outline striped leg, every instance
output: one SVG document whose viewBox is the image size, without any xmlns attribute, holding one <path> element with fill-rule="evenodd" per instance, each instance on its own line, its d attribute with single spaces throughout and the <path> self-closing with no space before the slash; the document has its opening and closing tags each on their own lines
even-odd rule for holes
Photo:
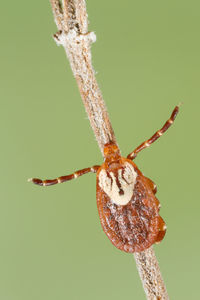
<svg viewBox="0 0 200 300">
<path fill-rule="evenodd" d="M 132 152 L 127 156 L 127 158 L 132 160 L 135 159 L 135 158 L 140 151 L 148 147 L 160 137 L 162 136 L 164 132 L 166 132 L 168 128 L 172 125 L 179 111 L 179 106 L 176 106 L 171 115 L 171 116 L 166 122 L 163 127 L 154 134 L 151 138 L 144 142 L 140 145 Z"/>
<path fill-rule="evenodd" d="M 72 174 L 64 176 L 59 177 L 55 179 L 51 179 L 43 180 L 36 178 L 31 178 L 27 181 L 30 181 L 37 185 L 44 186 L 48 186 L 53 185 L 58 183 L 62 183 L 73 179 L 90 172 L 96 173 L 98 170 L 100 166 L 92 166 L 94 167 L 87 168 L 80 170 L 77 171 Z"/>
</svg>

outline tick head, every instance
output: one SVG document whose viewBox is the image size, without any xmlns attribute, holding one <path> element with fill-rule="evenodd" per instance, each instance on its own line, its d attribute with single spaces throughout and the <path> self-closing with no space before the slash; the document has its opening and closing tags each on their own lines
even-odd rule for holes
<svg viewBox="0 0 200 300">
<path fill-rule="evenodd" d="M 120 157 L 120 153 L 119 149 L 117 145 L 113 143 L 107 143 L 106 145 L 105 143 L 104 150 L 104 157 L 107 162 L 110 163 L 119 159 Z"/>
</svg>

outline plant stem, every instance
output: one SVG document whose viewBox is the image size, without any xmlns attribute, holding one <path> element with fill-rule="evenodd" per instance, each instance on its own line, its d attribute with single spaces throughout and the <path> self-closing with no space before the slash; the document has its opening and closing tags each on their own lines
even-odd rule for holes
<svg viewBox="0 0 200 300">
<path fill-rule="evenodd" d="M 90 44 L 96 41 L 96 35 L 92 32 L 88 32 L 88 21 L 85 0 L 57 0 L 50 0 L 56 24 L 59 31 L 54 36 L 56 43 L 63 46 L 66 52 L 68 58 L 75 78 L 77 82 L 82 99 L 93 130 L 102 153 L 105 144 L 111 141 L 116 143 L 116 139 L 109 118 L 102 95 L 97 83 L 94 70 L 92 66 Z M 157 299 L 165 300 L 169 299 L 160 271 L 153 248 L 151 247 L 145 251 L 134 254 L 136 263 L 143 285 L 147 298 L 152 300 Z"/>
<path fill-rule="evenodd" d="M 88 32 L 88 24 L 85 1 L 81 0 L 77 1 L 67 0 L 63 1 L 63 5 L 61 6 L 58 1 L 51 0 L 54 15 L 59 31 L 54 37 L 57 43 L 63 45 L 70 63 L 74 76 L 76 79 L 84 105 L 97 141 L 102 152 L 105 144 L 111 141 L 116 142 L 114 134 L 102 96 L 101 92 L 96 81 L 95 74 L 91 61 L 91 53 L 90 49 L 91 43 L 96 42 L 96 35 L 92 32 Z"/>
</svg>

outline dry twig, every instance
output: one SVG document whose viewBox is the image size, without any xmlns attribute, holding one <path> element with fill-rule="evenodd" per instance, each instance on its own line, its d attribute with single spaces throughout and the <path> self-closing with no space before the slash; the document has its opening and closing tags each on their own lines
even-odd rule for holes
<svg viewBox="0 0 200 300">
<path fill-rule="evenodd" d="M 84 105 L 97 141 L 102 152 L 103 153 L 104 144 L 112 141 L 116 143 L 116 140 L 102 96 L 101 92 L 96 81 L 95 74 L 91 61 L 91 53 L 90 49 L 91 43 L 96 42 L 96 35 L 92 32 L 88 32 L 88 23 L 85 0 L 57 0 L 50 0 L 56 24 L 59 31 L 54 36 L 56 43 L 63 46 L 66 52 L 68 58 L 75 78 L 77 82 Z M 134 254 L 137 266 L 143 285 L 147 298 L 152 300 L 156 299 L 169 300 L 167 293 L 155 255 L 152 247 L 143 252 Z"/>
<path fill-rule="evenodd" d="M 63 0 L 62 7 L 59 0 L 51 0 L 52 7 L 55 19 L 59 32 L 54 35 L 55 41 L 63 46 L 65 50 L 71 66 L 74 76 L 76 79 L 86 111 L 100 148 L 103 153 L 103 145 L 109 141 L 116 142 L 114 134 L 102 96 L 102 95 L 95 78 L 95 73 L 92 66 L 91 59 L 90 44 L 96 41 L 96 35 L 92 32 L 88 32 L 88 24 L 85 1 L 81 0 Z"/>
</svg>

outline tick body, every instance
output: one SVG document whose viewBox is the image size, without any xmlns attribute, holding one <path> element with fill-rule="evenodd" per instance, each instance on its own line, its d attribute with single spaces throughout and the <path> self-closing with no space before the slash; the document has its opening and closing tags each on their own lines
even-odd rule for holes
<svg viewBox="0 0 200 300">
<path fill-rule="evenodd" d="M 166 227 L 163 220 L 159 215 L 159 210 L 160 206 L 159 202 L 155 196 L 155 186 L 152 181 L 143 175 L 132 161 L 119 155 L 117 159 L 116 155 L 112 162 L 110 156 L 99 169 L 97 173 L 97 205 L 102 227 L 104 231 L 110 240 L 117 248 L 126 252 L 139 252 L 146 249 L 156 242 L 158 242 L 165 236 Z M 111 151 L 117 151 L 116 145 L 111 144 L 107 144 L 105 148 L 110 148 Z"/>
<path fill-rule="evenodd" d="M 155 196 L 157 189 L 155 184 L 149 178 L 145 177 L 132 160 L 143 149 L 149 146 L 163 134 L 173 123 L 180 107 L 176 106 L 170 117 L 161 129 L 156 132 L 151 138 L 144 142 L 128 155 L 127 158 L 121 156 L 118 146 L 111 142 L 104 145 L 104 163 L 100 166 L 95 166 L 77 171 L 73 174 L 49 180 L 43 180 L 35 178 L 31 179 L 34 184 L 45 186 L 60 183 L 73 179 L 90 172 L 97 173 L 97 193 L 96 191 L 97 205 L 101 224 L 104 231 L 114 246 L 123 251 L 131 253 L 144 251 L 152 245 L 161 241 L 164 237 L 166 231 L 166 227 L 165 223 L 159 214 L 160 204 L 158 200 Z"/>
</svg>

